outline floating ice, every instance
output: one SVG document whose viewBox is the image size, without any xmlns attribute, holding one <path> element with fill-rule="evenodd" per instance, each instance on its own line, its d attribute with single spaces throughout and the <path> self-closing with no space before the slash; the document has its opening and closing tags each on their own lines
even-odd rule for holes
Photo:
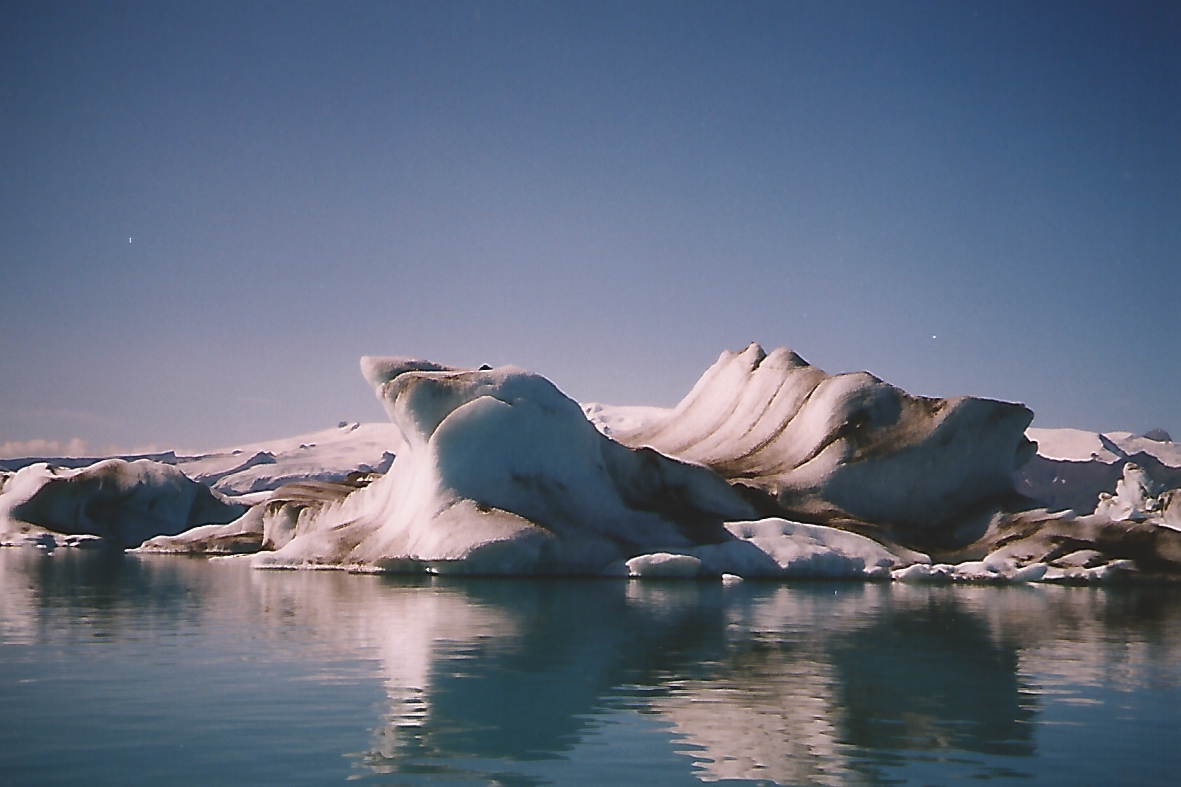
<svg viewBox="0 0 1181 787">
<path fill-rule="evenodd" d="M 665 578 L 696 578 L 704 573 L 702 561 L 696 557 L 680 554 L 671 554 L 661 552 L 634 557 L 625 562 L 630 577 Z"/>
<path fill-rule="evenodd" d="M 1034 564 L 1022 567 L 1014 565 L 1001 565 L 988 561 L 967 561 L 959 564 L 917 564 L 893 571 L 891 576 L 896 581 L 912 583 L 936 583 L 949 582 L 987 584 L 1012 583 L 1016 584 L 1042 581 L 1048 569 L 1045 564 Z"/>
<path fill-rule="evenodd" d="M 405 358 L 365 358 L 361 366 L 402 435 L 402 447 L 389 473 L 369 485 L 300 519 L 291 539 L 273 552 L 260 553 L 255 560 L 260 567 L 379 567 L 389 570 L 507 574 L 548 573 L 598 573 L 617 561 L 656 551 L 684 552 L 695 546 L 734 540 L 721 523 L 756 516 L 751 506 L 711 470 L 664 457 L 652 450 L 631 450 L 600 434 L 585 418 L 579 406 L 542 377 L 515 368 L 469 371 Z"/>
<path fill-rule="evenodd" d="M 710 467 L 729 480 L 766 492 L 782 510 L 813 521 L 875 523 L 894 539 L 917 546 L 966 544 L 982 534 L 990 514 L 1015 496 L 1013 474 L 1034 453 L 1035 447 L 1023 434 L 1033 414 L 1021 405 L 968 397 L 933 399 L 912 396 L 866 373 L 830 376 L 784 348 L 767 354 L 754 343 L 741 353 L 724 352 L 673 411 L 627 409 L 618 415 L 599 404 L 587 412 L 602 428 L 627 446 L 649 446 L 665 454 Z"/>
<path fill-rule="evenodd" d="M 1125 432 L 1097 433 L 1074 429 L 1046 429 L 1030 428 L 1026 434 L 1037 443 L 1037 455 L 1017 473 L 1017 489 L 1051 510 L 1071 510 L 1081 515 L 1092 512 L 1101 493 L 1112 494 L 1122 479 L 1124 466 L 1130 462 L 1145 472 L 1160 489 L 1181 488 L 1181 444 Z M 1157 438 L 1168 438 L 1167 432 L 1154 432 Z"/>
<path fill-rule="evenodd" d="M 754 570 L 748 565 L 718 566 L 723 570 L 743 576 L 774 576 L 804 578 L 888 578 L 891 569 L 925 557 L 908 552 L 896 553 L 867 537 L 830 527 L 799 523 L 777 518 L 771 518 L 753 522 L 729 523 L 726 528 L 738 538 L 754 546 L 771 558 L 774 567 L 769 570 Z M 711 548 L 698 549 L 698 554 Z"/>
<path fill-rule="evenodd" d="M 1093 515 L 1023 509 L 1013 490 L 1013 472 L 1035 447 L 1023 434 L 1031 413 L 1020 405 L 964 397 L 944 400 L 914 397 L 865 373 L 831 377 L 784 348 L 767 354 L 754 344 L 742 353 L 725 353 L 675 409 L 577 405 L 546 379 L 515 368 L 464 370 L 406 358 L 364 358 L 361 367 L 391 416 L 392 424 L 341 424 L 337 429 L 192 457 L 159 456 L 164 463 L 111 460 L 78 471 L 33 464 L 16 473 L 0 472 L 0 527 L 5 543 L 87 546 L 96 535 L 115 545 L 153 551 L 231 555 L 254 551 L 257 567 L 493 574 L 574 574 L 743 578 L 819 577 L 970 582 L 1096 582 L 1137 573 L 1181 573 L 1181 494 L 1168 472 L 1181 472 L 1181 451 L 1163 435 L 1097 434 L 1071 430 L 1028 430 L 1041 441 L 1037 469 L 1069 467 L 1075 478 L 1111 480 Z M 230 492 L 253 507 L 242 517 L 218 492 Z M 1072 486 L 1056 474 L 1049 489 Z M 926 548 L 937 560 L 898 545 Z"/>
<path fill-rule="evenodd" d="M 176 534 L 204 524 L 230 522 L 242 514 L 245 507 L 231 503 L 206 487 L 191 480 L 174 467 L 146 460 L 130 462 L 119 459 L 108 459 L 80 469 L 67 469 L 39 463 L 22 468 L 9 479 L 0 495 L 0 531 L 6 542 L 19 541 L 22 533 L 38 528 L 67 536 L 97 536 L 120 548 L 134 547 L 151 537 L 162 534 Z M 60 545 L 75 545 L 66 540 Z"/>
<path fill-rule="evenodd" d="M 1147 470 L 1131 462 L 1124 465 L 1121 478 L 1117 481 L 1114 495 L 1106 492 L 1100 493 L 1094 516 L 1116 522 L 1144 522 L 1181 531 L 1181 488 L 1166 489 L 1151 476 Z"/>
</svg>

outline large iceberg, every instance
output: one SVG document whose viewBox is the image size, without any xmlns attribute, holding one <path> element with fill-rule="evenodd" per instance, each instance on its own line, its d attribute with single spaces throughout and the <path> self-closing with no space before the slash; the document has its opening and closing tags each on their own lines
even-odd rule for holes
<svg viewBox="0 0 1181 787">
<path fill-rule="evenodd" d="M 722 523 L 758 517 L 753 507 L 712 470 L 666 457 L 650 449 L 630 449 L 602 435 L 586 420 L 579 406 L 543 377 L 512 367 L 490 370 L 464 370 L 407 358 L 364 358 L 361 367 L 401 434 L 401 451 L 387 474 L 339 501 L 329 501 L 298 523 L 287 543 L 256 556 L 256 565 L 267 567 L 338 566 L 373 569 L 481 573 L 600 573 L 611 565 L 651 551 L 685 552 L 695 547 L 736 540 Z"/>
<path fill-rule="evenodd" d="M 1148 444 L 1156 463 L 1141 467 L 1125 462 L 1102 498 L 1092 493 L 1087 515 L 1043 509 L 1014 486 L 1014 473 L 1036 448 L 1024 434 L 1032 414 L 1021 405 L 972 398 L 928 399 L 910 395 L 866 373 L 829 376 L 784 348 L 768 354 L 753 344 L 741 353 L 725 353 L 675 409 L 578 405 L 545 378 L 513 367 L 472 370 L 407 358 L 362 358 L 362 370 L 391 418 L 388 424 L 347 424 L 312 435 L 191 457 L 160 456 L 162 462 L 108 460 L 77 471 L 35 463 L 0 479 L 0 544 L 98 536 L 118 546 L 148 551 L 218 555 L 253 553 L 256 567 L 488 574 L 590 574 L 625 577 L 846 577 L 930 582 L 1101 581 L 1134 573 L 1181 573 L 1181 496 L 1169 475 L 1175 444 L 1160 436 L 1122 440 L 1082 433 L 1048 434 L 1037 460 L 1118 471 L 1130 448 Z"/>
<path fill-rule="evenodd" d="M 586 407 L 587 414 L 606 433 L 627 446 L 648 446 L 666 455 L 710 467 L 731 482 L 749 487 L 771 504 L 762 512 L 847 527 L 922 549 L 943 549 L 964 546 L 982 535 L 993 513 L 1020 504 L 1013 473 L 1034 455 L 1035 446 L 1024 434 L 1034 414 L 1022 405 L 970 397 L 937 399 L 913 396 L 864 372 L 830 376 L 783 347 L 768 354 L 754 343 L 740 353 L 725 352 L 674 409 Z"/>
<path fill-rule="evenodd" d="M 260 549 L 253 562 L 259 567 L 515 574 L 564 573 L 643 577 L 812 577 L 889 578 L 893 572 L 931 559 L 889 541 L 892 535 L 938 534 L 958 511 L 989 509 L 1012 492 L 1012 467 L 1031 446 L 1022 436 L 1029 412 L 1020 406 L 980 400 L 919 400 L 864 374 L 830 378 L 785 349 L 766 355 L 754 345 L 743 354 L 726 353 L 678 409 L 586 407 L 586 412 L 544 378 L 515 368 L 464 370 L 407 358 L 363 358 L 362 369 L 397 428 L 397 457 L 386 474 L 373 474 L 354 486 L 318 482 L 287 485 L 232 526 L 150 540 L 144 550 L 219 553 Z M 904 512 L 941 504 L 946 507 L 908 531 Z M 873 468 L 902 479 L 901 489 L 889 489 Z M 794 507 L 814 519 L 807 524 L 780 516 Z M 867 502 L 857 498 L 854 480 L 868 477 Z M 822 494 L 844 491 L 842 509 Z M 800 484 L 808 471 L 819 480 L 810 488 Z M 638 443 L 629 447 L 612 438 L 618 435 Z M 783 404 L 795 396 L 795 411 Z"/>
</svg>

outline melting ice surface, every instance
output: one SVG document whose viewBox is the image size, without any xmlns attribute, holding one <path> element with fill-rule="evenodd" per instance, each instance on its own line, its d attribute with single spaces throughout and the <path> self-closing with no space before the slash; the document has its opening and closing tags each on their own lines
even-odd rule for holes
<svg viewBox="0 0 1181 787">
<path fill-rule="evenodd" d="M 0 549 L 0 774 L 5 785 L 334 784 L 670 785 L 710 782 L 809 785 L 944 784 L 970 779 L 1042 784 L 1174 784 L 1181 761 L 1181 589 L 1165 587 L 913 586 L 900 583 L 802 583 L 419 578 L 344 575 L 336 572 L 256 572 L 241 562 L 59 550 Z"/>
</svg>

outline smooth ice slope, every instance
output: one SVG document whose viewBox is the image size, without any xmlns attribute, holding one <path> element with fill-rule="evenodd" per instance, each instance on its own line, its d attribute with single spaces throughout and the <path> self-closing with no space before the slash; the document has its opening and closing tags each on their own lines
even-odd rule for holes
<svg viewBox="0 0 1181 787">
<path fill-rule="evenodd" d="M 1021 405 L 968 397 L 933 399 L 913 396 L 866 373 L 830 376 L 783 347 L 767 354 L 755 343 L 740 353 L 725 352 L 672 411 L 630 409 L 617 415 L 600 404 L 588 409 L 588 416 L 624 445 L 651 447 L 664 454 L 710 467 L 725 478 L 769 493 L 784 511 L 817 522 L 882 526 L 881 535 L 920 547 L 947 547 L 965 544 L 982 534 L 989 514 L 1016 497 L 1013 473 L 1033 455 L 1035 447 L 1024 435 L 1033 413 Z"/>
<path fill-rule="evenodd" d="M 300 436 L 237 447 L 195 456 L 178 456 L 175 465 L 190 477 L 228 495 L 242 495 L 274 490 L 287 483 L 302 481 L 342 482 L 353 473 L 383 473 L 388 471 L 400 446 L 400 431 L 391 423 L 343 423 L 338 427 Z"/>
<path fill-rule="evenodd" d="M 756 518 L 752 507 L 711 470 L 666 458 L 651 450 L 631 450 L 600 434 L 585 418 L 579 406 L 542 377 L 512 367 L 483 371 L 462 370 L 406 358 L 365 358 L 361 366 L 402 436 L 401 450 L 389 473 L 366 487 L 300 521 L 298 532 L 278 551 L 258 554 L 255 565 L 266 567 L 332 566 L 481 573 L 598 573 L 611 564 L 648 552 L 677 551 L 734 540 L 722 522 Z"/>
<path fill-rule="evenodd" d="M 41 529 L 64 535 L 97 535 L 118 548 L 134 547 L 155 535 L 180 533 L 200 525 L 228 523 L 245 513 L 245 507 L 231 503 L 173 467 L 146 460 L 129 462 L 119 459 L 108 459 L 80 469 L 63 469 L 40 463 L 24 467 L 9 478 L 0 495 L 0 533 L 10 542 L 23 532 Z"/>
</svg>

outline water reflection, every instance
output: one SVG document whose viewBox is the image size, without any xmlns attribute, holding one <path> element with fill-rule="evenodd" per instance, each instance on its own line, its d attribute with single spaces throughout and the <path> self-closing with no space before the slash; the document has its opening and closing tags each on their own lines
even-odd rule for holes
<svg viewBox="0 0 1181 787">
<path fill-rule="evenodd" d="M 364 772 L 399 775 L 401 781 L 439 777 L 526 784 L 547 782 L 545 762 L 574 760 L 607 720 L 621 713 L 642 714 L 648 730 L 680 750 L 684 781 L 738 779 L 818 785 L 886 782 L 898 762 L 923 761 L 969 762 L 968 775 L 1035 774 L 1039 747 L 1034 732 L 1047 695 L 1060 696 L 1090 685 L 1177 687 L 1181 636 L 1181 595 L 1171 588 L 1113 591 L 1076 588 L 976 588 L 817 583 L 801 585 L 571 580 L 394 579 L 323 572 L 254 572 L 234 561 L 217 563 L 164 557 L 44 556 L 0 549 L 0 637 L 7 642 L 35 642 L 61 613 L 118 636 L 153 627 L 235 626 L 295 659 L 377 664 L 388 708 L 355 759 Z M 325 682 L 358 679 L 342 667 L 317 676 Z"/>
<path fill-rule="evenodd" d="M 196 571 L 184 572 L 185 564 L 178 561 L 169 566 L 149 566 L 120 552 L 105 550 L 90 552 L 63 549 L 52 555 L 30 548 L 0 548 L 0 634 L 6 642 L 28 644 L 36 641 L 57 621 L 66 620 L 84 624 L 96 636 L 130 635 L 138 621 L 193 621 L 209 597 L 200 590 L 210 579 Z"/>
</svg>

